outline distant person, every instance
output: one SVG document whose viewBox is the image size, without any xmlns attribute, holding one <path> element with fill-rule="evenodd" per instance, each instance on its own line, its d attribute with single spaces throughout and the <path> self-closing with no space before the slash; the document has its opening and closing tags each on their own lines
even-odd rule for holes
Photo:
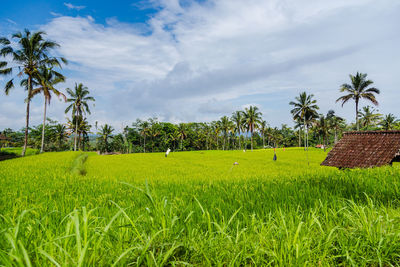
<svg viewBox="0 0 400 267">
<path fill-rule="evenodd" d="M 169 149 L 171 148 L 168 148 L 165 154 L 165 157 L 169 157 L 168 156 L 171 150 Z"/>
</svg>

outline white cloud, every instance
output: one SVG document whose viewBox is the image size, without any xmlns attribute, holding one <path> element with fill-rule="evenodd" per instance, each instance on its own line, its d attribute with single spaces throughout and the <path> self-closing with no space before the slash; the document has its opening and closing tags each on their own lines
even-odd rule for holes
<svg viewBox="0 0 400 267">
<path fill-rule="evenodd" d="M 18 25 L 17 24 L 16 22 L 12 20 L 7 18 L 6 21 L 14 25 Z"/>
<path fill-rule="evenodd" d="M 72 5 L 74 4 L 64 2 L 64 5 L 69 9 L 74 9 L 79 11 L 80 10 L 85 8 L 87 6 L 82 6 Z"/>
<path fill-rule="evenodd" d="M 42 26 L 50 38 L 61 44 L 60 53 L 70 60 L 67 85 L 71 87 L 75 81 L 85 83 L 97 99 L 91 121 L 109 122 L 116 127 L 133 121 L 138 117 L 157 116 L 161 119 L 176 121 L 192 121 L 213 120 L 228 114 L 248 103 L 258 103 L 268 122 L 274 126 L 291 122 L 289 102 L 300 92 L 306 90 L 315 94 L 323 112 L 333 108 L 341 115 L 351 120 L 354 116 L 351 104 L 342 109 L 334 100 L 339 96 L 338 87 L 348 79 L 348 74 L 358 71 L 367 72 L 383 93 L 378 99 L 382 102 L 380 111 L 397 113 L 396 98 L 399 85 L 396 71 L 400 66 L 399 37 L 397 33 L 399 3 L 394 0 L 385 0 L 378 2 L 370 0 L 341 0 L 328 2 L 313 0 L 231 1 L 208 1 L 202 4 L 191 2 L 183 7 L 178 0 L 152 1 L 160 10 L 144 24 L 129 24 L 119 22 L 117 18 L 109 18 L 104 25 L 96 22 L 91 18 L 62 16 L 54 18 L 47 24 Z M 62 112 L 61 108 L 55 108 L 54 112 Z"/>
<path fill-rule="evenodd" d="M 58 13 L 51 11 L 50 14 L 55 17 L 59 17 L 63 15 L 60 13 Z"/>
</svg>

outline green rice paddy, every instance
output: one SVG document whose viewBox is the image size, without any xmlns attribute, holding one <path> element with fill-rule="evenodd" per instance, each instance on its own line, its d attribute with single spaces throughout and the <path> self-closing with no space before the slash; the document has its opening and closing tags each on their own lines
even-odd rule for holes
<svg viewBox="0 0 400 267">
<path fill-rule="evenodd" d="M 173 153 L 166 159 L 163 153 L 100 156 L 94 153 L 66 152 L 48 153 L 0 162 L 0 265 L 9 266 L 125 266 L 132 265 L 155 266 L 175 265 L 216 266 L 258 265 L 283 266 L 399 266 L 400 259 L 400 166 L 345 171 L 319 166 L 327 154 L 321 150 L 311 149 L 308 153 L 309 163 L 304 149 L 277 149 L 278 161 L 273 161 L 273 150 L 241 151 L 202 151 Z"/>
</svg>

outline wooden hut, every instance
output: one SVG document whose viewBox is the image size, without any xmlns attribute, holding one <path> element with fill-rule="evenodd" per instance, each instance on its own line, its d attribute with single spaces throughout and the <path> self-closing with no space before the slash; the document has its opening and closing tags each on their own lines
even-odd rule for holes
<svg viewBox="0 0 400 267">
<path fill-rule="evenodd" d="M 391 164 L 400 161 L 400 131 L 358 131 L 354 132 L 346 132 L 341 139 L 328 154 L 325 160 L 320 164 L 324 166 L 331 166 L 341 168 L 364 168 L 381 166 Z"/>
</svg>

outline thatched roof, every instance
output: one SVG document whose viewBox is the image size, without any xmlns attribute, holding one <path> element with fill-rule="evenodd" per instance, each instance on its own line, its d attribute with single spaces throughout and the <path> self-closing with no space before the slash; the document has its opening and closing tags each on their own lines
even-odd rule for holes
<svg viewBox="0 0 400 267">
<path fill-rule="evenodd" d="M 326 166 L 330 166 L 342 168 L 364 168 L 387 165 L 400 159 L 400 131 L 365 131 L 363 132 L 346 132 L 341 139 L 328 154 L 326 159 L 320 164 Z"/>
<path fill-rule="evenodd" d="M 9 138 L 2 134 L 0 134 L 0 141 L 3 140 L 9 140 Z"/>
</svg>

